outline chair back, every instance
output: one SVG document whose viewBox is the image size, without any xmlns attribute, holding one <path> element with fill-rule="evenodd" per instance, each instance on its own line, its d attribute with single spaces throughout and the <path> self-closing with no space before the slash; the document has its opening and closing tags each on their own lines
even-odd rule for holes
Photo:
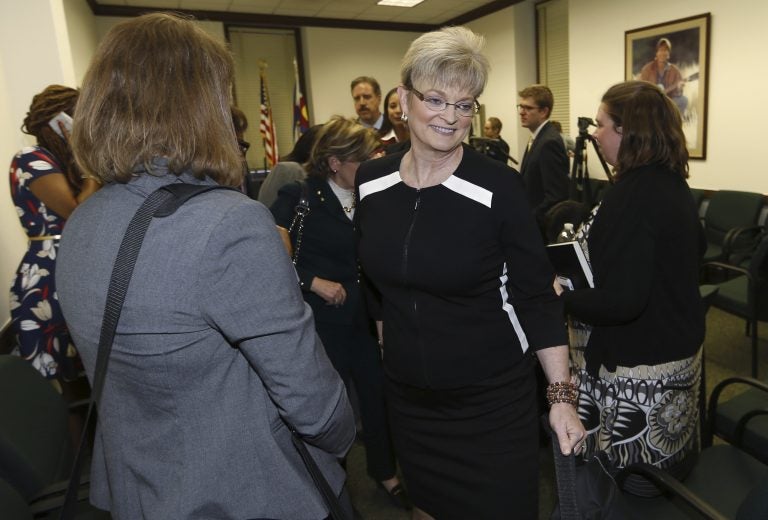
<svg viewBox="0 0 768 520">
<path fill-rule="evenodd" d="M 74 449 L 68 426 L 68 406 L 52 385 L 41 376 L 27 361 L 13 355 L 0 355 L 0 477 L 15 487 L 26 500 L 30 500 L 42 489 L 51 484 L 68 478 L 73 459 Z"/>
<path fill-rule="evenodd" d="M 749 269 L 751 280 L 748 292 L 748 305 L 754 305 L 757 310 L 757 315 L 756 319 L 760 321 L 768 321 L 768 231 L 764 231 L 760 241 L 750 260 Z"/>
<path fill-rule="evenodd" d="M 724 190 L 713 192 L 704 217 L 705 230 L 707 241 L 718 245 L 722 244 L 726 234 L 730 229 L 755 226 L 764 202 L 763 195 L 759 193 Z"/>
</svg>

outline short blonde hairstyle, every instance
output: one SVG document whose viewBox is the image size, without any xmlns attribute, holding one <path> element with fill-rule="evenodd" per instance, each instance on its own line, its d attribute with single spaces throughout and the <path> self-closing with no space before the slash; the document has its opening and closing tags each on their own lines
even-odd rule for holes
<svg viewBox="0 0 768 520">
<path fill-rule="evenodd" d="M 401 82 L 408 89 L 418 86 L 430 88 L 444 89 L 448 87 L 466 89 L 475 98 L 481 95 L 485 87 L 490 67 L 488 60 L 482 53 L 485 38 L 466 28 L 454 26 L 423 34 L 412 42 L 401 63 Z"/>
<path fill-rule="evenodd" d="M 363 126 L 354 120 L 337 115 L 332 117 L 329 121 L 322 126 L 318 133 L 311 151 L 309 160 L 305 166 L 308 176 L 326 179 L 333 173 L 328 163 L 330 157 L 335 157 L 341 162 L 351 161 L 362 162 L 368 159 L 380 147 L 380 142 L 374 130 Z"/>
<path fill-rule="evenodd" d="M 74 118 L 72 144 L 77 162 L 84 171 L 106 182 L 128 182 L 140 167 L 152 172 L 153 159 L 165 158 L 171 171 L 177 175 L 190 170 L 198 179 L 207 175 L 220 184 L 237 186 L 242 180 L 243 170 L 230 108 L 234 66 L 231 55 L 224 45 L 207 34 L 190 19 L 171 14 L 155 13 L 134 18 L 114 26 L 100 44 L 84 80 Z"/>
</svg>

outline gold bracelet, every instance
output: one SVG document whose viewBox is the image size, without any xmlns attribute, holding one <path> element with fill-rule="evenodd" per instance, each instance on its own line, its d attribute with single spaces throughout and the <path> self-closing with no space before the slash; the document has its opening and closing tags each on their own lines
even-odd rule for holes
<svg viewBox="0 0 768 520">
<path fill-rule="evenodd" d="M 578 405 L 578 387 L 573 383 L 569 381 L 559 381 L 548 384 L 546 391 L 546 397 L 550 408 L 553 404 L 560 403 L 568 403 L 575 407 Z"/>
</svg>

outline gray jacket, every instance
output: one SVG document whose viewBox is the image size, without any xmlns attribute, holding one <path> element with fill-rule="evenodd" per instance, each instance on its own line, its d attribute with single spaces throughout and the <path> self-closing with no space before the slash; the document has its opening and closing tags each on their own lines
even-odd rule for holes
<svg viewBox="0 0 768 520">
<path fill-rule="evenodd" d="M 295 272 L 276 231 L 272 217 L 264 206 L 233 191 L 216 190 L 191 199 L 172 216 L 152 221 L 141 250 L 119 322 L 99 412 L 99 422 L 91 476 L 91 501 L 117 519 L 324 519 L 328 513 L 292 443 L 287 421 L 302 434 L 333 488 L 339 493 L 346 477 L 337 460 L 349 450 L 356 430 L 343 384 L 315 334 L 312 313 L 302 299 Z M 93 376 L 99 333 L 112 266 L 128 222 L 148 194 L 163 185 L 177 181 L 177 176 L 142 174 L 127 184 L 108 184 L 77 209 L 67 223 L 57 262 L 58 292 L 62 308 L 89 377 Z M 182 182 L 210 183 L 184 174 Z"/>
</svg>

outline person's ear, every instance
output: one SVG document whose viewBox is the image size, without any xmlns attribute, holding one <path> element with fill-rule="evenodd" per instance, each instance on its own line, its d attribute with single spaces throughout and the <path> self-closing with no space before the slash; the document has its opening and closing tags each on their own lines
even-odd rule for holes
<svg viewBox="0 0 768 520">
<path fill-rule="evenodd" d="M 409 91 L 405 86 L 401 85 L 397 87 L 398 96 L 400 104 L 400 108 L 402 113 L 407 116 L 409 110 L 408 101 L 408 97 Z"/>
<path fill-rule="evenodd" d="M 328 165 L 332 172 L 335 173 L 338 171 L 341 165 L 341 161 L 335 156 L 332 156 L 328 158 Z"/>
</svg>

